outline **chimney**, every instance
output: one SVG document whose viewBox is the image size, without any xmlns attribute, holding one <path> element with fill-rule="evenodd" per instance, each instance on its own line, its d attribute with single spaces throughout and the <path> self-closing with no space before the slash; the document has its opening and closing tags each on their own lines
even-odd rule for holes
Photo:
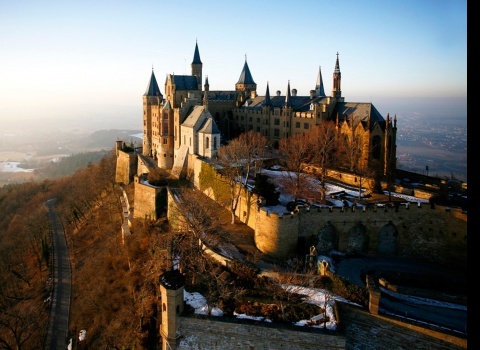
<svg viewBox="0 0 480 350">
<path fill-rule="evenodd" d="M 315 90 L 310 90 L 310 99 L 313 99 L 315 95 L 316 90 L 315 92 Z"/>
<path fill-rule="evenodd" d="M 297 89 L 292 89 L 292 96 L 297 96 Z"/>
<path fill-rule="evenodd" d="M 281 91 L 279 90 L 276 91 L 276 96 L 281 96 Z"/>
</svg>

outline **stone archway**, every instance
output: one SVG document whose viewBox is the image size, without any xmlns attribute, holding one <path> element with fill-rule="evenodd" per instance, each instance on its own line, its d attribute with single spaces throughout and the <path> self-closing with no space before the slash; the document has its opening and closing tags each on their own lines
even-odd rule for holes
<svg viewBox="0 0 480 350">
<path fill-rule="evenodd" d="M 336 228 L 332 225 L 329 220 L 319 231 L 317 235 L 317 239 L 316 250 L 319 252 L 326 252 L 338 249 L 338 236 Z"/>
<path fill-rule="evenodd" d="M 366 226 L 359 222 L 351 228 L 348 233 L 347 244 L 347 253 L 360 253 L 367 252 L 368 246 L 368 236 L 366 230 Z"/>
<path fill-rule="evenodd" d="M 398 231 L 396 227 L 391 220 L 381 228 L 378 237 L 377 254 L 383 256 L 389 256 L 397 254 L 398 246 Z"/>
</svg>

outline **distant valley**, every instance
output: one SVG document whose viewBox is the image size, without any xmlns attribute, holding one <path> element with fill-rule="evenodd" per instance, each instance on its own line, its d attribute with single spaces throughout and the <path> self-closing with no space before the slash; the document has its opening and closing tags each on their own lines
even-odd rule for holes
<svg viewBox="0 0 480 350">
<path fill-rule="evenodd" d="M 16 126 L 11 126 L 3 130 L 0 139 L 0 186 L 5 184 L 37 179 L 33 170 L 45 163 L 56 162 L 60 159 L 71 155 L 81 153 L 113 150 L 116 140 L 121 140 L 139 147 L 142 143 L 142 130 L 134 128 L 118 129 L 102 129 L 92 130 L 94 125 L 90 125 L 89 129 L 71 123 L 55 124 L 43 123 Z M 453 177 L 458 180 L 467 182 L 467 118 L 437 117 L 429 117 L 412 115 L 397 117 L 397 146 L 398 168 L 410 171 L 437 177 Z M 105 125 L 95 125 L 99 127 Z"/>
</svg>

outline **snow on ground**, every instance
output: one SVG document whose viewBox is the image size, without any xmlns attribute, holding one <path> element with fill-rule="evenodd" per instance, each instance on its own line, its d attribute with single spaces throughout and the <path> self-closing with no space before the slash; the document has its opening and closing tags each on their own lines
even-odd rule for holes
<svg viewBox="0 0 480 350">
<path fill-rule="evenodd" d="M 286 176 L 296 176 L 293 174 L 286 175 L 288 174 L 284 171 L 262 169 L 262 174 L 267 175 L 272 179 L 276 179 L 277 189 L 281 193 L 279 199 L 279 204 L 275 206 L 269 206 L 268 210 L 281 214 L 289 211 L 286 208 L 287 203 L 293 201 L 294 197 L 292 194 L 285 193 L 278 184 L 280 183 L 279 179 Z M 334 193 L 340 192 L 344 192 L 348 197 L 357 198 L 359 197 L 359 190 L 351 190 L 351 186 L 343 187 L 339 185 L 335 185 L 330 183 L 326 183 L 326 195 L 329 196 Z M 416 203 L 428 203 L 428 200 L 412 196 L 391 192 L 392 197 L 403 198 L 405 202 Z M 311 177 L 309 186 L 312 190 L 316 190 L 320 191 L 321 182 L 317 178 Z M 342 200 L 329 197 L 328 200 L 335 206 L 340 207 L 345 204 Z M 363 207 L 362 205 L 346 200 L 349 206 L 355 205 L 358 207 Z M 328 205 L 313 204 L 315 205 L 327 208 Z M 362 189 L 362 196 L 366 189 Z M 388 192 L 384 193 L 388 195 Z"/>
<path fill-rule="evenodd" d="M 291 285 L 281 285 L 288 292 L 305 295 L 305 302 L 316 305 L 326 310 L 326 316 L 329 318 L 328 322 L 321 322 L 325 315 L 321 314 L 315 316 L 308 320 L 299 320 L 293 324 L 297 326 L 307 326 L 315 328 L 326 328 L 332 330 L 336 330 L 337 324 L 333 307 L 336 300 L 342 301 L 348 303 L 349 301 L 322 289 L 314 288 L 310 288 Z M 220 317 L 224 314 L 222 310 L 215 306 L 209 306 L 204 296 L 196 292 L 191 293 L 184 290 L 184 299 L 186 303 L 195 309 L 195 314 Z M 237 319 L 249 319 L 257 321 L 269 322 L 273 321 L 265 317 L 234 313 Z"/>
</svg>

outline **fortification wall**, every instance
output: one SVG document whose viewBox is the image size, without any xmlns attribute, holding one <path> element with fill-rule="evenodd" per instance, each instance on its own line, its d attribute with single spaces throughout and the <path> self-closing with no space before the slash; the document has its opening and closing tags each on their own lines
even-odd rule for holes
<svg viewBox="0 0 480 350">
<path fill-rule="evenodd" d="M 288 247 L 295 247 L 297 238 L 303 237 L 307 240 L 316 238 L 320 241 L 329 239 L 331 248 L 344 252 L 353 253 L 357 252 L 372 255 L 392 255 L 435 258 L 435 250 L 440 249 L 448 251 L 448 244 L 452 244 L 466 247 L 467 241 L 467 217 L 458 209 L 453 209 L 437 206 L 433 209 L 428 204 L 419 205 L 401 206 L 397 208 L 369 208 L 364 210 L 338 207 L 328 208 L 301 208 L 296 212 L 279 214 L 270 212 L 267 208 L 259 208 L 256 216 L 255 231 L 255 242 L 260 251 L 277 258 L 286 258 L 291 251 Z M 321 246 L 316 249 L 322 251 Z"/>
<path fill-rule="evenodd" d="M 298 242 L 298 233 L 300 222 L 300 215 L 280 215 L 275 212 L 271 212 L 268 208 L 264 207 L 257 210 L 256 220 L 256 224 L 254 236 L 255 244 L 260 251 L 271 256 L 272 257 L 280 259 L 291 257 L 295 253 Z"/>
<path fill-rule="evenodd" d="M 118 183 L 128 184 L 132 182 L 137 169 L 137 154 L 130 152 L 128 153 L 121 150 L 117 149 L 116 153 L 117 155 L 116 169 L 115 180 Z"/>
<path fill-rule="evenodd" d="M 157 195 L 162 191 L 162 187 L 153 186 L 145 183 L 142 183 L 141 178 L 143 177 L 135 175 L 134 179 L 135 183 L 134 184 L 135 188 L 134 195 L 134 207 L 133 216 L 134 218 L 156 220 L 156 201 Z"/>
</svg>

